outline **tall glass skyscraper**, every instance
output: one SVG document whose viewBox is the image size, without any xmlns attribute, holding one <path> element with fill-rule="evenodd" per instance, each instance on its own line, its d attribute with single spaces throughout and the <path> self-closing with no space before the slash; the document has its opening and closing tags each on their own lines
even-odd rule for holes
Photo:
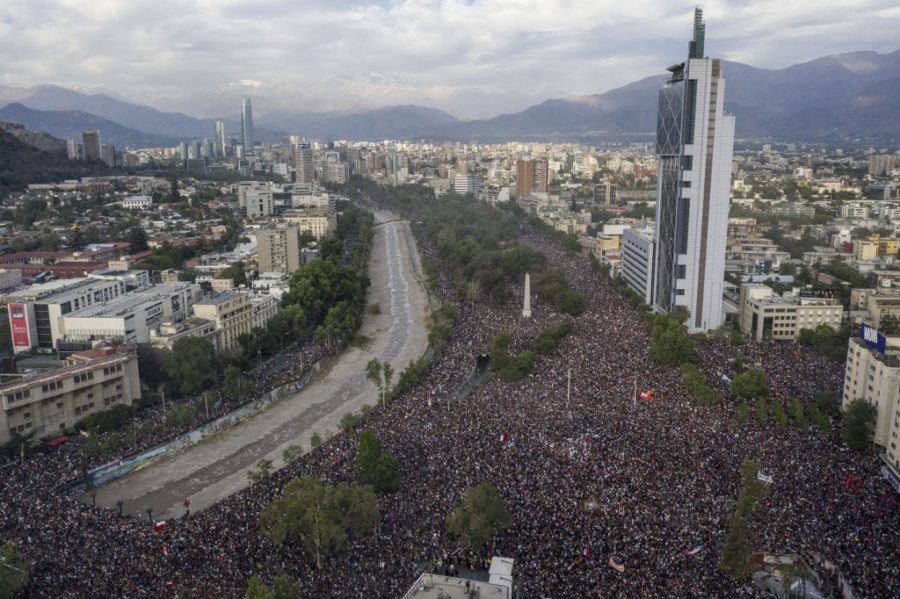
<svg viewBox="0 0 900 599">
<path fill-rule="evenodd" d="M 718 328 L 724 321 L 722 298 L 735 118 L 723 113 L 725 86 L 720 60 L 704 58 L 705 26 L 700 8 L 695 11 L 693 38 L 690 43 L 688 61 L 667 68 L 671 74 L 658 98 L 657 143 L 658 171 L 655 242 L 656 247 L 653 294 L 655 312 L 674 314 L 680 305 L 687 309 L 689 317 L 686 323 L 691 332 L 700 332 Z"/>
<path fill-rule="evenodd" d="M 253 139 L 253 128 L 252 113 L 251 98 L 243 95 L 242 100 L 241 120 L 242 130 L 242 142 L 244 155 L 251 154 L 254 152 Z"/>
<path fill-rule="evenodd" d="M 226 150 L 225 133 L 224 122 L 218 119 L 215 123 L 215 153 L 217 157 L 222 158 L 226 157 Z"/>
</svg>

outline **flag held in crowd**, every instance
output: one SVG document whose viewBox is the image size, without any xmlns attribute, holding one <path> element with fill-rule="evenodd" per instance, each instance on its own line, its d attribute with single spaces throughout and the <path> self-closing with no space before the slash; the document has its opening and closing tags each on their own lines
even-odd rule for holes
<svg viewBox="0 0 900 599">
<path fill-rule="evenodd" d="M 625 565 L 621 562 L 625 561 L 614 555 L 609 558 L 608 563 L 612 568 L 621 573 L 625 571 Z"/>
<path fill-rule="evenodd" d="M 700 544 L 698 545 L 692 549 L 685 549 L 684 551 L 684 555 L 686 556 L 690 556 L 694 555 L 698 553 L 702 550 L 705 545 L 706 544 Z"/>
<path fill-rule="evenodd" d="M 152 528 L 154 532 L 161 532 L 165 530 L 166 528 L 166 522 L 164 521 L 159 521 L 154 523 Z"/>
</svg>

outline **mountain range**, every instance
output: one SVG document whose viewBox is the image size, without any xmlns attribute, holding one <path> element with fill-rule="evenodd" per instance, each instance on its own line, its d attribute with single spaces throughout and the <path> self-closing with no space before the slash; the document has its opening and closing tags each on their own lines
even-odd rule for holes
<svg viewBox="0 0 900 599">
<path fill-rule="evenodd" d="M 237 109 L 234 93 L 254 89 L 255 135 L 259 141 L 279 141 L 288 133 L 307 137 L 369 140 L 430 138 L 467 140 L 652 138 L 656 121 L 656 95 L 665 78 L 661 73 L 601 94 L 548 100 L 519 112 L 486 119 L 464 121 L 436 108 L 407 103 L 377 107 L 325 111 L 288 109 L 288 88 L 256 82 L 242 82 L 226 94 Z M 737 136 L 744 138 L 772 137 L 796 141 L 808 141 L 837 136 L 900 137 L 900 51 L 887 54 L 860 52 L 829 56 L 777 70 L 763 69 L 736 62 L 722 61 L 726 80 L 725 109 L 737 117 Z M 0 110 L 0 118 L 63 138 L 77 136 L 82 129 L 100 128 L 104 139 L 121 147 L 145 145 L 172 145 L 178 140 L 213 137 L 214 119 L 193 117 L 181 112 L 166 112 L 105 94 L 88 94 L 45 84 L 31 88 L 0 87 L 0 105 L 12 103 Z M 367 83 L 380 91 L 383 101 L 398 101 L 412 94 L 402 83 L 374 77 Z M 228 137 L 236 137 L 240 127 L 236 119 L 225 119 Z M 198 111 L 207 113 L 215 104 L 204 104 L 197 94 Z M 350 94 L 348 83 L 338 80 L 334 85 Z M 270 89 L 274 99 L 262 95 Z"/>
</svg>

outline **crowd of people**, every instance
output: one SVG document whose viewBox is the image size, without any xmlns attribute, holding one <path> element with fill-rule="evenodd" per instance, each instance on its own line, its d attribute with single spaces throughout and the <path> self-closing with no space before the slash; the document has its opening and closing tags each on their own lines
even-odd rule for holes
<svg viewBox="0 0 900 599">
<path fill-rule="evenodd" d="M 445 563 L 450 554 L 474 564 L 493 554 L 514 558 L 518 596 L 541 598 L 602 597 L 756 597 L 751 581 L 732 581 L 716 568 L 728 518 L 738 492 L 740 463 L 747 458 L 757 460 L 774 481 L 751 521 L 754 550 L 797 554 L 814 549 L 839 566 L 861 598 L 900 596 L 900 522 L 896 495 L 879 473 L 877 456 L 848 451 L 833 432 L 737 421 L 726 389 L 722 405 L 694 406 L 677 370 L 655 364 L 648 356 L 650 332 L 642 317 L 583 258 L 569 253 L 537 231 L 525 227 L 520 241 L 545 254 L 549 266 L 563 271 L 570 285 L 588 301 L 585 312 L 576 318 L 555 312 L 551 305 L 532 297 L 532 318 L 523 318 L 518 300 L 501 307 L 462 300 L 429 240 L 420 237 L 420 250 L 433 265 L 436 292 L 457 308 L 454 330 L 423 379 L 386 408 L 373 410 L 358 426 L 336 436 L 263 481 L 154 532 L 148 522 L 87 505 L 56 492 L 59 482 L 78 475 L 78 448 L 36 455 L 4 471 L 0 488 L 0 538 L 13 541 L 33 564 L 29 591 L 33 596 L 186 597 L 241 597 L 252 574 L 269 581 L 285 572 L 308 597 L 398 597 L 408 590 L 425 563 Z M 375 535 L 353 539 L 319 568 L 295 546 L 274 544 L 258 527 L 259 512 L 297 475 L 308 475 L 327 483 L 352 482 L 359 431 L 372 429 L 401 466 L 402 484 L 399 492 L 377 496 L 381 521 Z M 769 378 L 773 399 L 811 401 L 817 392 L 840 392 L 842 365 L 825 361 L 801 346 L 747 343 L 736 347 L 715 340 L 698 342 L 694 357 L 706 372 L 733 376 L 736 360 L 760 365 Z M 514 352 L 524 350 L 542 330 L 566 322 L 574 326 L 555 351 L 538 359 L 530 375 L 513 384 L 490 379 L 464 398 L 448 402 L 431 402 L 436 389 L 454 390 L 471 372 L 477 356 L 487 354 L 495 333 L 511 332 Z M 479 554 L 462 549 L 445 527 L 445 517 L 468 488 L 485 479 L 494 483 L 513 517 L 512 527 L 494 536 Z M 651 400 L 634 400 L 634 386 L 655 391 Z M 862 484 L 844 484 L 849 473 Z"/>
</svg>

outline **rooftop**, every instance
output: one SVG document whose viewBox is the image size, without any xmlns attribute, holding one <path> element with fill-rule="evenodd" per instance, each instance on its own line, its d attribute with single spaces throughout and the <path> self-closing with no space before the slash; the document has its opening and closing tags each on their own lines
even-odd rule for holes
<svg viewBox="0 0 900 599">
<path fill-rule="evenodd" d="M 508 599 L 510 592 L 509 587 L 482 581 L 458 578 L 429 573 L 423 573 L 402 599 L 469 599 L 476 596 L 480 599 Z"/>
<path fill-rule="evenodd" d="M 243 295 L 235 291 L 228 291 L 226 292 L 220 293 L 203 299 L 195 303 L 195 307 L 202 305 L 216 305 L 224 303 L 231 300 L 236 299 Z"/>
</svg>

